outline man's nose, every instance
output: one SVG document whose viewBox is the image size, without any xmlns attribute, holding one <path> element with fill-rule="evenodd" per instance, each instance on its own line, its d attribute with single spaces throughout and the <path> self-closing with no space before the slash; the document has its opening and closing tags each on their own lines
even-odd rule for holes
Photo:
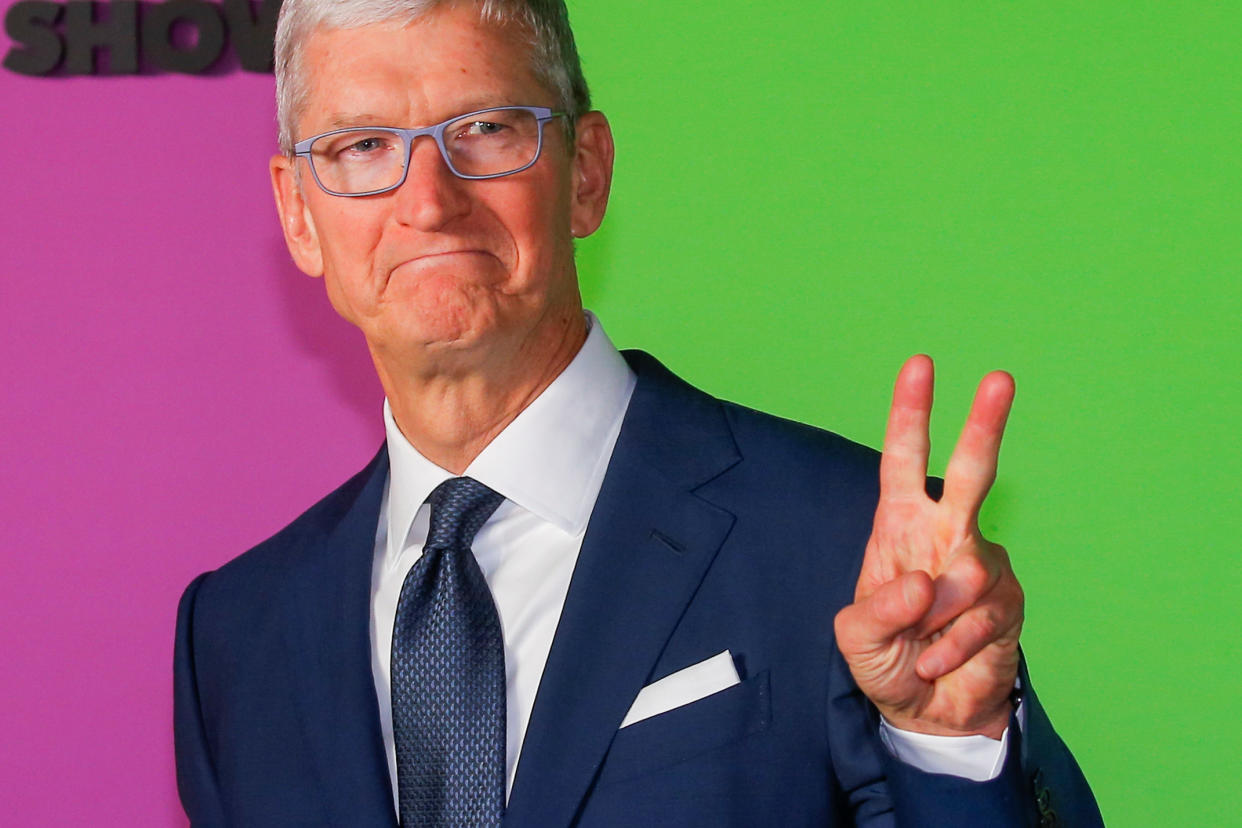
<svg viewBox="0 0 1242 828">
<path fill-rule="evenodd" d="M 453 219 L 469 212 L 469 197 L 465 186 L 467 182 L 452 173 L 434 140 L 429 136 L 421 136 L 415 139 L 411 147 L 409 165 L 404 183 L 396 190 L 398 220 L 423 231 L 437 231 Z"/>
</svg>

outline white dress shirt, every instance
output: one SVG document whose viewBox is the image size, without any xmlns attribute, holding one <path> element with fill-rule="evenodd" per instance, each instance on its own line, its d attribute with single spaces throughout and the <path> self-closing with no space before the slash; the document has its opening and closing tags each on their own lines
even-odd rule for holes
<svg viewBox="0 0 1242 828">
<path fill-rule="evenodd" d="M 497 607 L 505 649 L 507 712 L 506 792 L 511 789 L 524 736 L 585 531 L 637 379 L 590 312 L 586 342 L 566 369 L 476 457 L 464 472 L 506 498 L 476 536 L 472 548 Z M 377 529 L 372 580 L 371 630 L 372 660 L 383 737 L 395 799 L 397 782 L 390 695 L 390 656 L 396 607 L 405 576 L 421 556 L 429 527 L 430 508 L 424 501 L 437 485 L 455 475 L 424 458 L 399 431 L 386 400 L 384 410 L 390 471 Z M 982 737 L 929 737 L 884 726 L 884 741 L 896 756 L 922 769 L 980 779 L 994 778 L 1003 763 L 1007 739 L 999 742 Z"/>
</svg>

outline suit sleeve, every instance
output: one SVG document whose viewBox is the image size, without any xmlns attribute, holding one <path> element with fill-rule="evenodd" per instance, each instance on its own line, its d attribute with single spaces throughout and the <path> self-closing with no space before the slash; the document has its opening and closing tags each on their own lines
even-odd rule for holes
<svg viewBox="0 0 1242 828">
<path fill-rule="evenodd" d="M 174 730 L 177 782 L 180 799 L 192 826 L 196 828 L 209 828 L 226 824 L 218 789 L 216 773 L 211 754 L 201 707 L 196 663 L 194 622 L 196 603 L 203 583 L 210 573 L 203 573 L 188 586 L 180 601 L 177 619 L 174 658 Z"/>
<path fill-rule="evenodd" d="M 1061 826 L 1076 828 L 1102 828 L 1103 822 L 1093 796 L 1075 760 L 1057 735 L 1030 687 L 1028 676 L 1023 675 L 1023 685 L 1028 688 L 1024 703 L 1027 710 L 1025 730 L 1019 727 L 1016 717 L 1011 715 L 1009 748 L 1004 767 L 996 779 L 978 783 L 960 777 L 922 772 L 886 753 L 885 760 L 890 789 L 898 825 Z"/>
<path fill-rule="evenodd" d="M 834 652 L 828 728 L 834 768 L 855 824 L 863 828 L 898 826 L 942 826 L 994 828 L 1001 826 L 1063 826 L 1067 828 L 1102 828 L 1103 823 L 1093 795 L 1071 754 L 1055 732 L 1033 691 L 1023 662 L 1021 675 L 1027 713 L 1025 729 L 1020 729 L 1015 716 L 1010 723 L 1010 741 L 1004 767 L 996 779 L 979 783 L 956 776 L 923 772 L 894 758 L 878 741 L 879 714 L 858 690 L 842 657 Z"/>
</svg>

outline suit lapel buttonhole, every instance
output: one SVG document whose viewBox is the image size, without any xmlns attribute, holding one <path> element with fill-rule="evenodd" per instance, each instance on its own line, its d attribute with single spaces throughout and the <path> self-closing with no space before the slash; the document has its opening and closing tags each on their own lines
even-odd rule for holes
<svg viewBox="0 0 1242 828">
<path fill-rule="evenodd" d="M 685 547 L 678 542 L 659 531 L 652 529 L 650 536 L 651 538 L 658 541 L 667 547 L 675 554 L 679 556 L 684 555 L 686 551 Z"/>
</svg>

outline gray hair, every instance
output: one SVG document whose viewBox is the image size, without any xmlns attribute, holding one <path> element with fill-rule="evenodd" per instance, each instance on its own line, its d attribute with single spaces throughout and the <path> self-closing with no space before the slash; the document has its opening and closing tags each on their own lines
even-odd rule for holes
<svg viewBox="0 0 1242 828">
<path fill-rule="evenodd" d="M 410 23 L 440 6 L 453 4 L 463 0 L 283 0 L 275 37 L 275 68 L 279 146 L 286 155 L 293 155 L 295 123 L 305 105 L 308 92 L 308 80 L 301 54 L 306 41 L 318 27 L 350 29 L 385 22 Z M 481 21 L 496 25 L 514 25 L 528 34 L 532 48 L 532 69 L 535 77 L 557 96 L 559 109 L 567 113 L 572 137 L 572 125 L 579 116 L 590 109 L 589 91 L 581 67 L 564 0 L 476 0 Z"/>
</svg>

